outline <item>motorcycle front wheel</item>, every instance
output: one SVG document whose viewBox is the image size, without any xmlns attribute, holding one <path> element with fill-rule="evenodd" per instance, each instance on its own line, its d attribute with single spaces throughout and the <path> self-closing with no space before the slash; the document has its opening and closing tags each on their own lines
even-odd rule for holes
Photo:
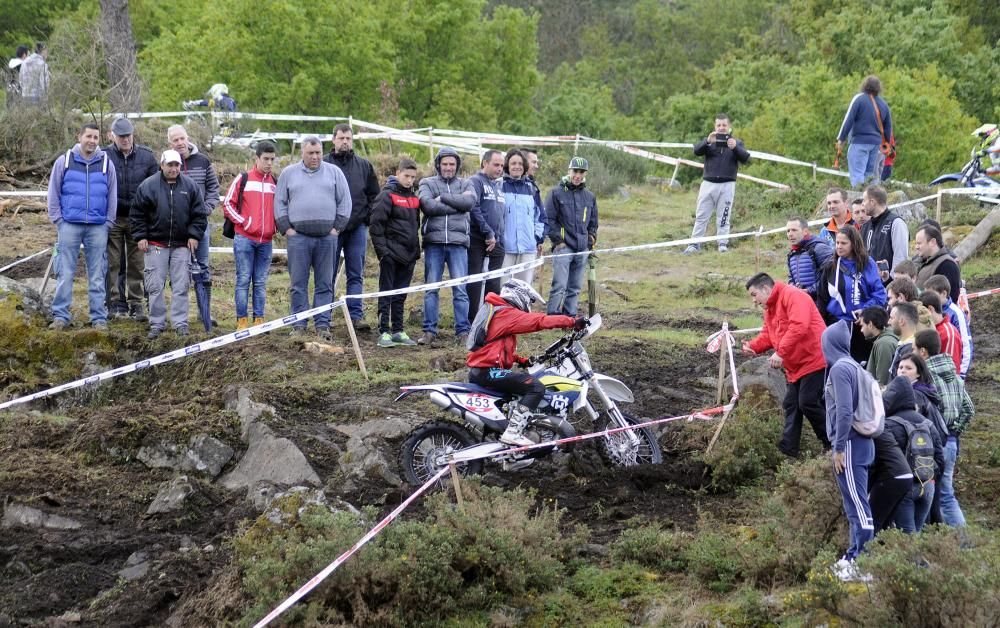
<svg viewBox="0 0 1000 628">
<path fill-rule="evenodd" d="M 476 444 L 476 439 L 470 431 L 455 423 L 448 421 L 431 421 L 418 427 L 408 435 L 401 448 L 400 463 L 406 481 L 413 486 L 421 486 L 447 465 L 447 456 L 461 449 Z M 480 473 L 483 465 L 482 460 L 458 463 L 455 467 L 463 477 Z"/>
<path fill-rule="evenodd" d="M 620 432 L 597 439 L 597 446 L 599 454 L 606 463 L 612 466 L 633 466 L 645 464 L 658 464 L 662 462 L 662 454 L 655 435 L 647 427 L 630 431 L 639 439 L 634 443 L 628 432 Z M 601 416 L 596 425 L 597 431 L 608 429 L 613 426 L 606 411 Z M 630 424 L 634 425 L 642 422 L 638 418 L 628 413 L 622 412 L 624 419 Z"/>
</svg>

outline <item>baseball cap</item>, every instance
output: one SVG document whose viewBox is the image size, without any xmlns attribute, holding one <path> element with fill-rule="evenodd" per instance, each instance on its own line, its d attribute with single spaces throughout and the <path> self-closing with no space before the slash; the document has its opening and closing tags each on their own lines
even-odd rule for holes
<svg viewBox="0 0 1000 628">
<path fill-rule="evenodd" d="M 584 158 L 580 157 L 573 157 L 570 161 L 569 165 L 569 169 L 574 170 L 581 170 L 585 171 L 589 170 L 589 165 L 588 161 Z"/>
<path fill-rule="evenodd" d="M 126 118 L 118 118 L 111 124 L 111 131 L 118 136 L 123 136 L 132 135 L 134 132 L 134 127 L 130 120 Z"/>
<path fill-rule="evenodd" d="M 178 151 L 167 149 L 161 154 L 160 163 L 182 163 L 181 157 Z"/>
</svg>

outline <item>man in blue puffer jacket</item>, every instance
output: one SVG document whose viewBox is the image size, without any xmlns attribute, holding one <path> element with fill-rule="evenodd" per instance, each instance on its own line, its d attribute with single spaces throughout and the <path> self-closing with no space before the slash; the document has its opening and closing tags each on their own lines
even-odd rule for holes
<svg viewBox="0 0 1000 628">
<path fill-rule="evenodd" d="M 821 239 L 810 234 L 807 221 L 798 217 L 794 217 L 788 220 L 786 227 L 786 232 L 791 248 L 788 254 L 787 261 L 789 273 L 789 283 L 807 292 L 815 301 L 817 297 L 817 285 L 822 275 L 821 268 L 833 256 L 833 249 Z"/>
<path fill-rule="evenodd" d="M 505 248 L 504 267 L 511 266 L 535 260 L 544 237 L 545 223 L 545 213 L 536 202 L 537 189 L 527 176 L 527 161 L 525 155 L 519 149 L 511 149 L 505 156 L 503 189 L 506 214 L 503 240 Z M 534 268 L 530 268 L 512 275 L 530 284 L 533 280 Z"/>
<path fill-rule="evenodd" d="M 53 320 L 49 327 L 52 331 L 68 328 L 71 319 L 72 285 L 79 257 L 79 248 L 83 245 L 88 277 L 89 320 L 94 329 L 107 330 L 106 290 L 105 279 L 107 271 L 107 245 L 109 228 L 115 223 L 117 206 L 117 178 L 114 165 L 99 146 L 100 132 L 97 124 L 89 123 L 82 128 L 76 145 L 55 161 L 51 172 L 48 191 L 48 212 L 50 220 L 57 226 L 57 283 L 52 305 Z"/>
</svg>

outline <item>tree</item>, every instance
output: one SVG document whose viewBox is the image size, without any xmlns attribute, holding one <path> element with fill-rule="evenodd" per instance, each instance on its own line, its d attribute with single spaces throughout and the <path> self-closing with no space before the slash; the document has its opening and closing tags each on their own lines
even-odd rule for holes
<svg viewBox="0 0 1000 628">
<path fill-rule="evenodd" d="M 105 55 L 109 89 L 109 99 L 113 108 L 120 112 L 141 111 L 142 99 L 142 84 L 138 72 L 135 43 L 133 36 L 128 0 L 100 0 L 101 28 L 101 37 Z"/>
</svg>

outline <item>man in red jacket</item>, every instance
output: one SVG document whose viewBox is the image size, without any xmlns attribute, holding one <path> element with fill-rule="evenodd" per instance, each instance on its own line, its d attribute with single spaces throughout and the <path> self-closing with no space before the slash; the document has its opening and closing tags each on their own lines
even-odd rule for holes
<svg viewBox="0 0 1000 628">
<path fill-rule="evenodd" d="M 272 171 L 276 155 L 276 146 L 267 140 L 256 144 L 254 166 L 246 175 L 237 176 L 230 186 L 223 202 L 225 215 L 234 225 L 233 247 L 236 270 L 235 303 L 238 331 L 250 326 L 248 319 L 248 304 L 251 280 L 253 284 L 252 296 L 253 326 L 264 323 L 266 296 L 266 284 L 272 257 L 272 239 L 275 232 L 274 205 L 276 181 Z"/>
<path fill-rule="evenodd" d="M 500 294 L 487 293 L 484 306 L 477 315 L 470 336 L 468 362 L 470 382 L 498 391 L 521 396 L 520 403 L 512 409 L 507 428 L 499 440 L 506 445 L 523 446 L 534 443 L 522 434 L 528 422 L 544 396 L 545 388 L 534 376 L 524 371 L 513 372 L 513 365 L 528 366 L 530 360 L 516 354 L 517 335 L 549 329 L 573 328 L 581 329 L 587 325 L 587 319 L 580 317 L 575 319 L 564 315 L 548 315 L 530 312 L 533 302 L 546 303 L 528 283 L 518 279 L 510 279 L 501 288 Z M 488 317 L 485 339 L 481 347 L 475 345 L 475 333 Z"/>
<path fill-rule="evenodd" d="M 775 350 L 768 360 L 772 368 L 784 367 L 788 385 L 783 405 L 785 420 L 783 435 L 778 447 L 784 455 L 798 457 L 803 416 L 808 420 L 816 436 L 827 450 L 831 447 L 826 434 L 826 413 L 822 398 L 826 365 L 821 348 L 821 338 L 826 326 L 811 297 L 804 291 L 781 282 L 775 282 L 767 273 L 758 273 L 747 282 L 746 287 L 753 302 L 764 308 L 764 320 L 762 332 L 751 341 L 742 343 L 744 355 L 756 355 L 771 349 Z"/>
</svg>

